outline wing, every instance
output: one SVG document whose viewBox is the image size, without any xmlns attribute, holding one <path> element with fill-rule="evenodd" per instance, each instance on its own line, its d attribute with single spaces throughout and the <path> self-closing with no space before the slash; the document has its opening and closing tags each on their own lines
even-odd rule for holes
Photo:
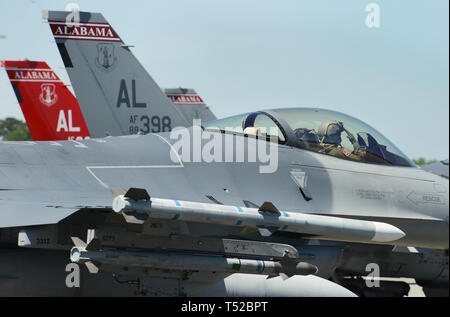
<svg viewBox="0 0 450 317">
<path fill-rule="evenodd" d="M 0 228 L 24 227 L 31 226 L 56 224 L 67 217 L 82 209 L 100 209 L 111 208 L 111 199 L 103 199 L 93 196 L 91 198 L 89 193 L 72 192 L 55 192 L 49 193 L 37 191 L 23 190 L 0 190 Z"/>
</svg>

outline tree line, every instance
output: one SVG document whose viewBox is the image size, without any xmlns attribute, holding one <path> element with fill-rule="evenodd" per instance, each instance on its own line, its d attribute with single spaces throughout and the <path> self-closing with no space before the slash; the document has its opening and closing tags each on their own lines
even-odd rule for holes
<svg viewBox="0 0 450 317">
<path fill-rule="evenodd" d="M 32 139 L 28 127 L 26 123 L 20 120 L 13 118 L 8 118 L 4 119 L 0 119 L 0 139 L 7 141 L 31 141 Z"/>
</svg>

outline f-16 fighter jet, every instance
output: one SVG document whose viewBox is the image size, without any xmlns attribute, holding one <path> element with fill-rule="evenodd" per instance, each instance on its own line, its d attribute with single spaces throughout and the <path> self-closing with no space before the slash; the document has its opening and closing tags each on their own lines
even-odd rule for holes
<svg viewBox="0 0 450 317">
<path fill-rule="evenodd" d="M 145 289 L 148 294 L 193 295 L 219 289 L 228 294 L 234 290 L 229 281 L 240 277 L 240 285 L 256 294 L 262 289 L 276 292 L 274 296 L 307 294 L 301 282 L 317 278 L 317 286 L 324 296 L 339 290 L 348 295 L 335 284 L 324 285 L 318 276 L 329 278 L 343 271 L 350 273 L 369 259 L 377 259 L 381 273 L 397 271 L 425 280 L 448 281 L 448 180 L 419 169 L 391 142 L 367 124 L 344 114 L 315 108 L 294 108 L 252 112 L 192 127 L 154 134 L 63 142 L 0 143 L 0 225 L 3 241 L 39 251 L 38 257 L 46 254 L 43 250 L 63 250 L 66 260 L 84 266 L 91 274 L 88 279 L 101 280 L 109 273 L 129 281 L 140 277 L 139 290 Z M 93 51 L 92 42 L 85 34 L 101 39 L 116 38 L 115 33 L 101 15 L 81 12 L 79 24 L 71 25 L 66 22 L 67 12 L 49 12 L 48 17 L 61 52 L 66 52 L 72 61 L 72 48 L 81 52 Z M 412 254 L 392 251 L 415 248 L 417 257 Z M 423 247 L 431 251 L 427 256 L 428 264 L 424 264 Z M 268 284 L 250 283 L 261 277 Z M 49 263 L 60 262 L 47 256 Z M 128 47 L 117 47 L 128 52 Z"/>
</svg>

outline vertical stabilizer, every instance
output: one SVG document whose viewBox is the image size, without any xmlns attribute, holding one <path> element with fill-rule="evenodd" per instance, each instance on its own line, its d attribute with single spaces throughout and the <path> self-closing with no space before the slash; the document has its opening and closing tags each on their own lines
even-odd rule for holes
<svg viewBox="0 0 450 317">
<path fill-rule="evenodd" d="M 192 122 L 196 119 L 200 119 L 204 122 L 212 121 L 217 120 L 217 118 L 203 100 L 197 93 L 194 89 L 177 88 L 173 89 L 164 89 L 164 91 L 169 98 L 184 116 L 188 122 Z"/>
<path fill-rule="evenodd" d="M 154 81 L 102 15 L 98 13 L 81 12 L 78 23 L 66 23 L 69 12 L 50 11 L 45 14 L 73 86 L 89 129 L 93 135 L 125 135 L 130 134 L 167 132 L 176 127 L 192 125 L 177 108 Z"/>
<path fill-rule="evenodd" d="M 75 140 L 90 138 L 90 134 L 77 101 L 73 94 L 45 62 L 26 61 L 4 61 L 3 63 L 27 123 L 33 140 L 40 141 Z"/>
</svg>

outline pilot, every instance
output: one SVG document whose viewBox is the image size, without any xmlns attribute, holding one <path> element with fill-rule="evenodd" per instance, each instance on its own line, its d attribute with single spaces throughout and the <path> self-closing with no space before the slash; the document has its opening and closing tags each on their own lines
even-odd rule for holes
<svg viewBox="0 0 450 317">
<path fill-rule="evenodd" d="M 364 151 L 360 148 L 358 143 L 356 139 L 353 134 L 348 131 L 344 126 L 342 122 L 332 121 L 326 121 L 321 124 L 319 128 L 318 133 L 322 138 L 320 144 L 321 148 L 318 152 L 341 158 L 350 159 L 358 161 L 364 161 Z M 342 132 L 346 132 L 348 139 L 352 143 L 353 147 L 353 151 L 351 152 L 341 145 L 342 141 L 341 136 Z"/>
</svg>

